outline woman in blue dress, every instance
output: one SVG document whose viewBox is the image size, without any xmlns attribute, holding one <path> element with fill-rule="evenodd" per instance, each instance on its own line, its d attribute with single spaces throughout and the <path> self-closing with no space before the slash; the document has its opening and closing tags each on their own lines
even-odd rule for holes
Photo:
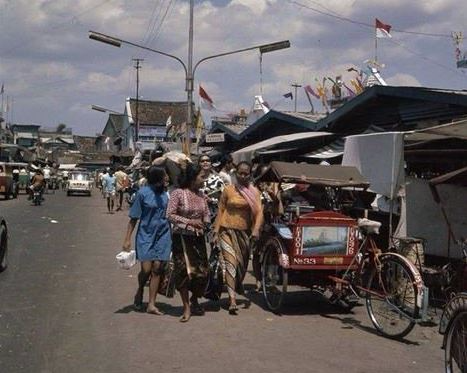
<svg viewBox="0 0 467 373">
<path fill-rule="evenodd" d="M 168 194 L 165 190 L 168 178 L 164 170 L 156 166 L 151 166 L 147 172 L 147 184 L 138 191 L 133 204 L 129 212 L 129 221 L 123 245 L 125 251 L 131 251 L 131 236 L 139 219 L 135 242 L 136 257 L 141 263 L 141 269 L 138 275 L 138 288 L 134 300 L 134 306 L 137 311 L 142 311 L 144 287 L 150 276 L 149 293 L 149 299 L 147 309 L 147 313 L 162 315 L 161 311 L 155 305 L 156 296 L 159 288 L 162 271 L 165 262 L 169 260 L 172 245 L 170 225 L 166 217 L 166 211 L 168 203 Z"/>
</svg>

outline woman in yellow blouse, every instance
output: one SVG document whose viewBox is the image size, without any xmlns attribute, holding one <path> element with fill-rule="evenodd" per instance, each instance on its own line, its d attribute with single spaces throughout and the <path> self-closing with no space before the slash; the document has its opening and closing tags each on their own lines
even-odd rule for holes
<svg viewBox="0 0 467 373">
<path fill-rule="evenodd" d="M 219 242 L 221 248 L 225 283 L 227 287 L 230 302 L 229 313 L 233 315 L 237 314 L 236 294 L 239 290 L 243 289 L 242 284 L 247 270 L 250 253 L 250 241 L 258 239 L 263 218 L 263 215 L 259 191 L 250 183 L 251 169 L 251 165 L 246 162 L 240 162 L 237 166 L 235 183 L 225 187 L 219 201 L 219 209 L 214 228 L 215 240 Z"/>
</svg>

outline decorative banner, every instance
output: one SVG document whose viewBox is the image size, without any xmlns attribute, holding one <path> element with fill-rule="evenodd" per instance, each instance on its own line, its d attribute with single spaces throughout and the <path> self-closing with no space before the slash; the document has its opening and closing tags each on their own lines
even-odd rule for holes
<svg viewBox="0 0 467 373">
<path fill-rule="evenodd" d="M 310 85 L 306 85 L 304 88 L 304 90 L 313 96 L 317 99 L 320 99 L 320 96 L 314 91 Z"/>
<path fill-rule="evenodd" d="M 292 92 L 289 92 L 283 95 L 284 98 L 291 98 L 289 99 L 293 100 L 293 96 Z"/>
</svg>

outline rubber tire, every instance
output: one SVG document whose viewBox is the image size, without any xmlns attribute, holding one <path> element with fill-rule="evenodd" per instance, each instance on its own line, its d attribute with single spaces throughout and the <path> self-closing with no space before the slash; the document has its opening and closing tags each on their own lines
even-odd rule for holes
<svg viewBox="0 0 467 373">
<path fill-rule="evenodd" d="M 71 195 L 70 191 L 67 191 L 67 196 L 71 196 Z"/>
<path fill-rule="evenodd" d="M 284 301 L 285 295 L 287 293 L 288 279 L 288 273 L 287 269 L 282 268 L 282 294 L 279 299 L 278 304 L 272 305 L 268 299 L 268 295 L 265 278 L 266 272 L 266 264 L 269 258 L 273 255 L 277 257 L 277 245 L 281 245 L 279 240 L 276 238 L 272 238 L 267 241 L 265 245 L 265 249 L 261 266 L 261 281 L 262 289 L 264 300 L 268 309 L 275 313 L 279 313 L 281 308 Z M 277 262 L 279 262 L 279 258 L 277 258 Z"/>
<path fill-rule="evenodd" d="M 0 272 L 2 272 L 7 269 L 8 265 L 8 242 L 7 229 L 5 225 L 4 224 L 0 224 L 0 253 L 1 251 L 2 255 L 0 258 Z"/>
<path fill-rule="evenodd" d="M 367 293 L 366 302 L 366 306 L 368 314 L 373 325 L 378 332 L 385 337 L 391 339 L 400 339 L 404 337 L 411 332 L 414 327 L 416 323 L 414 321 L 410 322 L 406 328 L 402 332 L 395 334 L 389 334 L 384 331 L 379 325 L 374 316 L 372 307 L 371 302 L 371 294 Z M 415 300 L 418 295 L 418 290 L 413 284 L 415 283 L 415 279 L 413 273 L 404 261 L 396 256 L 383 254 L 380 258 L 381 265 L 386 261 L 393 261 L 397 263 L 402 267 L 403 267 L 408 274 L 411 280 L 411 283 L 413 287 Z M 376 271 L 374 268 L 371 274 L 370 273 L 368 284 L 368 288 L 371 289 L 371 284 L 375 275 Z M 415 301 L 413 313 L 412 318 L 417 318 L 419 313 L 419 308 Z"/>
<path fill-rule="evenodd" d="M 443 344 L 445 349 L 445 373 L 453 373 L 449 365 L 451 349 L 452 337 L 454 332 L 454 328 L 455 328 L 460 318 L 467 318 L 467 297 L 462 297 L 459 302 L 459 306 L 457 307 L 455 312 L 449 321 L 448 326 L 445 333 L 445 339 Z M 465 364 L 467 365 L 467 361 Z"/>
</svg>

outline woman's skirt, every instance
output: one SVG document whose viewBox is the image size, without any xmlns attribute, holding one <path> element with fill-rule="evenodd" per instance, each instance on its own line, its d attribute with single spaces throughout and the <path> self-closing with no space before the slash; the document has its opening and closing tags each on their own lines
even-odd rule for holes
<svg viewBox="0 0 467 373">
<path fill-rule="evenodd" d="M 174 270 L 175 282 L 177 290 L 188 288 L 195 297 L 202 297 L 207 286 L 208 274 L 208 264 L 205 240 L 204 236 L 184 235 L 174 233 L 172 237 L 172 250 L 174 265 Z"/>
<path fill-rule="evenodd" d="M 250 240 L 248 232 L 240 230 L 224 228 L 221 228 L 219 235 L 219 239 L 222 255 L 222 266 L 224 273 L 224 281 L 226 285 L 229 296 L 234 296 L 235 292 L 242 294 L 243 292 L 243 286 L 242 284 L 247 270 L 250 253 Z"/>
</svg>

